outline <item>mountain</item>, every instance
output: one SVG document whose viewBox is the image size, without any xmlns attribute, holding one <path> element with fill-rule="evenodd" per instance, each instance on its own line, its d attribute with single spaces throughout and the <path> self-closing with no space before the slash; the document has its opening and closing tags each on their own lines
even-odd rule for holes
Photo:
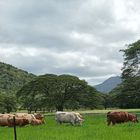
<svg viewBox="0 0 140 140">
<path fill-rule="evenodd" d="M 118 87 L 116 86 L 122 82 L 122 80 L 120 76 L 116 76 L 114 77 L 110 77 L 110 78 L 106 80 L 102 83 L 98 85 L 93 86 L 97 89 L 95 90 L 97 90 L 103 93 L 108 93 L 113 89 L 116 87 Z"/>
<path fill-rule="evenodd" d="M 27 72 L 17 68 L 11 65 L 0 62 L 0 92 L 15 92 L 20 89 L 23 85 L 32 80 L 36 77 L 36 76 Z"/>
</svg>

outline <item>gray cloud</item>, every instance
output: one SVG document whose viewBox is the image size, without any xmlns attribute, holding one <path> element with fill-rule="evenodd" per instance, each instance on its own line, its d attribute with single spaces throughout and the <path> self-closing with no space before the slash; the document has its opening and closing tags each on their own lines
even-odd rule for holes
<svg viewBox="0 0 140 140">
<path fill-rule="evenodd" d="M 88 0 L 87 1 L 81 0 L 72 1 L 60 0 L 61 1 L 53 0 L 44 0 L 40 1 L 34 0 L 26 1 L 28 0 L 14 0 L 11 2 L 10 0 L 0 1 L 0 15 L 1 19 L 0 24 L 0 60 L 36 74 L 53 73 L 59 74 L 66 73 L 76 75 L 89 81 L 89 83 L 94 84 L 98 83 L 113 75 L 120 75 L 123 60 L 122 55 L 119 50 L 125 47 L 125 44 L 128 44 L 139 39 L 140 32 L 139 30 L 140 20 L 139 16 L 140 12 L 139 7 L 140 4 L 138 0 L 120 1 L 122 0 L 100 0 L 96 1 Z"/>
</svg>

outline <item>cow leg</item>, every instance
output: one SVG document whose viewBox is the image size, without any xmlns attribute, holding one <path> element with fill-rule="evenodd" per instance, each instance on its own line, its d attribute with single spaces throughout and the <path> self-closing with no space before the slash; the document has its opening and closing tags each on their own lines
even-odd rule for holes
<svg viewBox="0 0 140 140">
<path fill-rule="evenodd" d="M 73 121 L 71 121 L 71 125 L 74 125 L 76 123 Z"/>
<path fill-rule="evenodd" d="M 57 122 L 61 125 L 63 123 L 60 121 Z"/>
<path fill-rule="evenodd" d="M 115 125 L 117 123 L 114 121 L 113 120 L 112 125 Z"/>
<path fill-rule="evenodd" d="M 108 125 L 107 123 L 108 127 L 111 123 L 111 121 L 109 120 L 107 120 Z"/>
</svg>

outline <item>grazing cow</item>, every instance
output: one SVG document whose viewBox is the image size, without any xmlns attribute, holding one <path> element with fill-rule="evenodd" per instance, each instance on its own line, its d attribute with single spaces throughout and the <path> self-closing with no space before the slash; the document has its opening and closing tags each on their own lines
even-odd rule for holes
<svg viewBox="0 0 140 140">
<path fill-rule="evenodd" d="M 0 114 L 0 117 L 13 117 L 15 115 L 13 114 L 9 114 L 5 113 L 7 114 Z"/>
<path fill-rule="evenodd" d="M 0 114 L 0 126 L 8 126 L 9 122 L 8 124 L 8 118 L 15 116 L 12 114 Z"/>
<path fill-rule="evenodd" d="M 32 119 L 31 124 L 32 125 L 39 125 L 43 124 L 42 120 L 36 119 Z"/>
<path fill-rule="evenodd" d="M 28 119 L 29 123 L 31 123 L 32 119 L 36 119 L 35 118 L 34 114 L 22 113 L 16 113 L 15 116 L 16 117 L 18 118 L 19 116 L 19 118 L 22 117 L 26 119 Z"/>
<path fill-rule="evenodd" d="M 128 114 L 129 121 L 131 121 L 135 123 L 137 122 L 138 123 L 139 122 L 137 118 L 137 115 L 133 114 L 128 113 L 130 114 Z"/>
<path fill-rule="evenodd" d="M 71 112 L 73 113 L 79 117 L 79 118 L 83 119 L 83 117 L 80 113 L 76 112 Z"/>
<path fill-rule="evenodd" d="M 112 122 L 112 125 L 115 125 L 117 123 L 122 123 L 130 121 L 133 122 L 138 122 L 137 116 L 132 114 L 127 113 L 129 112 L 118 111 L 120 112 L 116 111 L 111 111 L 113 112 L 108 112 L 107 115 L 107 121 L 109 126 Z"/>
<path fill-rule="evenodd" d="M 77 116 L 78 120 L 78 121 L 75 122 L 79 124 L 82 125 L 83 120 L 84 121 L 83 117 L 80 113 L 76 112 L 71 112 L 73 113 Z"/>
<path fill-rule="evenodd" d="M 23 117 L 16 117 L 15 119 L 15 125 L 18 126 L 24 126 L 28 124 L 29 124 L 29 120 Z M 14 125 L 14 122 L 13 117 L 9 117 L 11 118 L 8 118 L 8 126 L 11 127 Z"/>
<path fill-rule="evenodd" d="M 43 114 L 38 113 L 34 113 L 35 118 L 42 121 L 42 123 L 45 123 L 44 116 Z"/>
<path fill-rule="evenodd" d="M 60 111 L 56 112 L 56 121 L 61 124 L 64 123 L 71 123 L 72 125 L 79 124 L 81 125 L 83 120 L 84 119 L 82 119 L 79 117 L 73 112 L 58 112 Z"/>
</svg>

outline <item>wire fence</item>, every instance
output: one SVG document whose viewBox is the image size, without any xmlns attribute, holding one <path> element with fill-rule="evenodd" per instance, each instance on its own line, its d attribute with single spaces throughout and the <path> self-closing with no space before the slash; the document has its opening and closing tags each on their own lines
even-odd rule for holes
<svg viewBox="0 0 140 140">
<path fill-rule="evenodd" d="M 13 118 L 13 122 L 14 134 L 14 140 L 17 140 L 17 135 L 16 128 L 16 124 L 15 115 Z"/>
</svg>

